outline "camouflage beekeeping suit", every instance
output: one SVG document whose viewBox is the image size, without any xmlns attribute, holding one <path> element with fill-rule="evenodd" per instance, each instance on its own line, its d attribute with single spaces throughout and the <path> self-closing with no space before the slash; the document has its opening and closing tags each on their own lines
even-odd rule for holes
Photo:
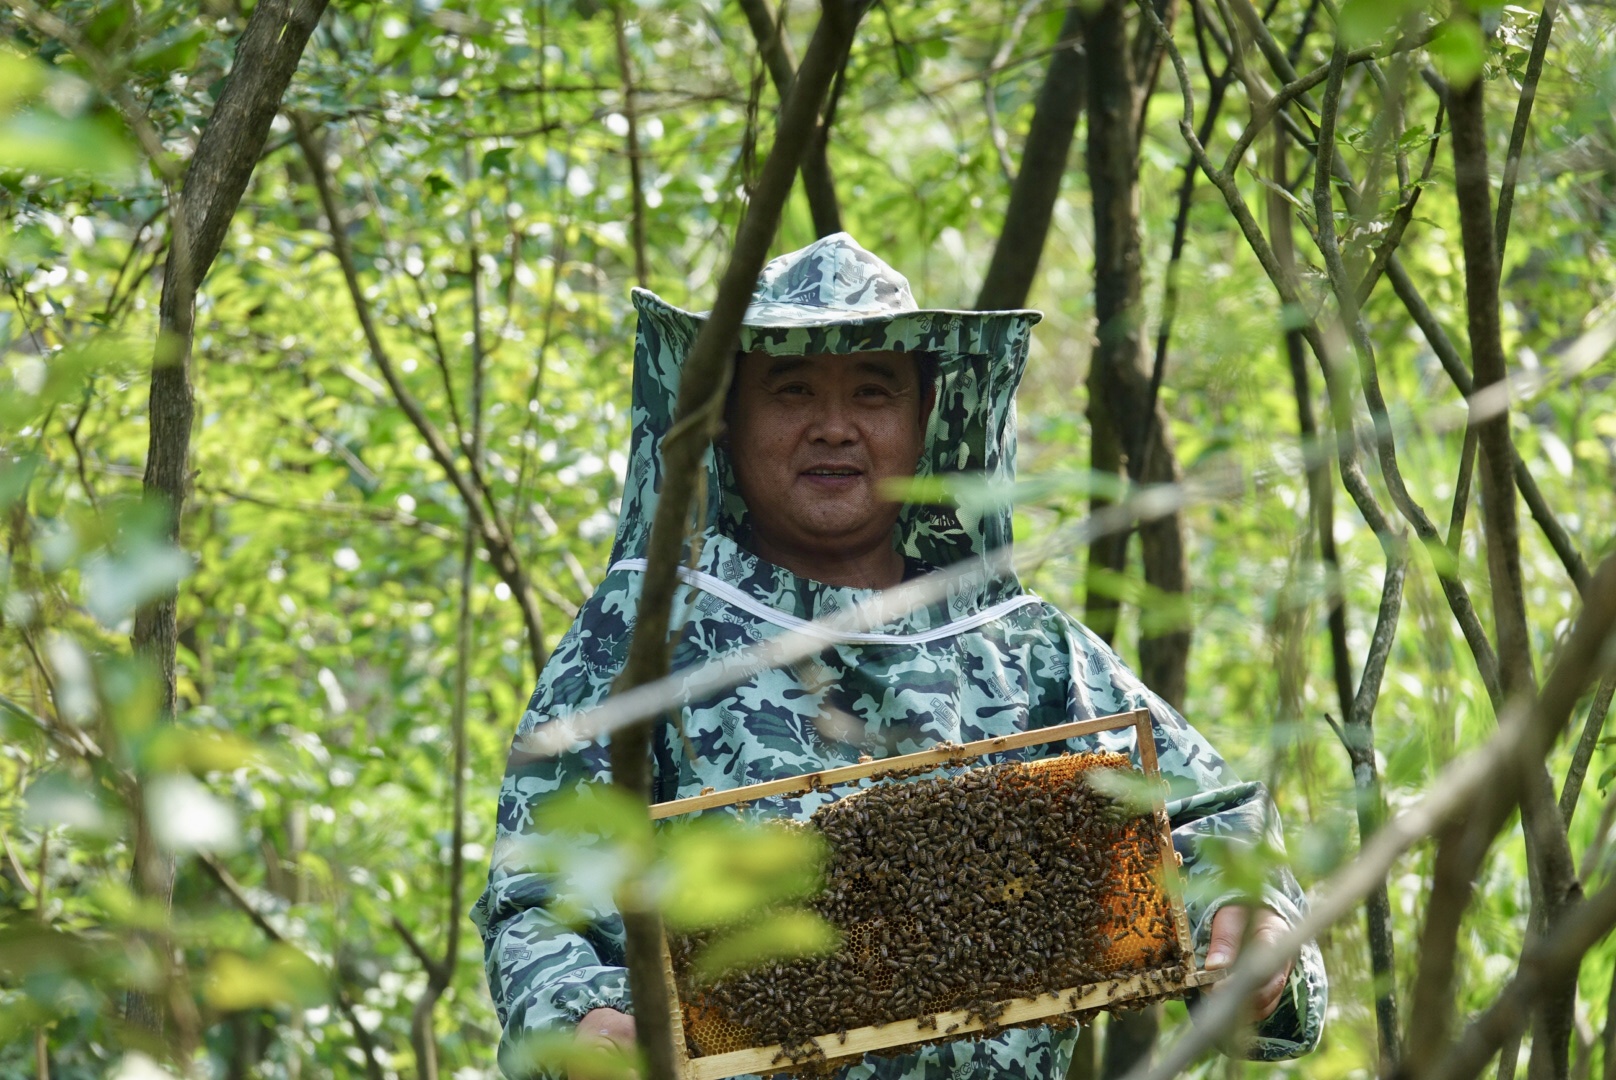
<svg viewBox="0 0 1616 1080">
<path fill-rule="evenodd" d="M 1279 842 L 1277 824 L 1262 785 L 1238 781 L 1203 736 L 1147 688 L 1086 628 L 1002 574 L 869 632 L 828 636 L 813 679 L 792 670 L 769 670 L 681 709 L 688 753 L 672 725 L 660 725 L 654 745 L 655 799 L 663 801 L 854 762 L 861 753 L 907 753 L 941 741 L 966 742 L 1143 707 L 1151 712 L 1160 767 L 1171 784 L 1175 844 L 1185 859 L 1189 913 L 1198 950 L 1204 958 L 1213 911 L 1232 898 L 1199 848 L 1213 834 L 1237 843 Z M 1038 312 L 918 311 L 903 277 L 841 233 L 769 263 L 759 282 L 742 334 L 742 350 L 787 355 L 891 350 L 929 353 L 938 363 L 937 391 L 919 474 L 976 473 L 1006 482 L 1014 479 L 1015 393 Z M 514 755 L 500 790 L 498 832 L 488 887 L 472 913 L 485 938 L 488 981 L 504 1030 L 502 1062 L 525 1034 L 570 1024 L 600 1006 L 630 1012 L 621 920 L 604 902 L 586 929 L 575 933 L 548 914 L 549 882 L 520 863 L 521 840 L 545 795 L 609 776 L 606 748 L 597 742 L 553 760 Z M 547 664 L 519 728 L 523 735 L 605 698 L 624 661 L 635 620 L 645 551 L 660 484 L 660 440 L 669 428 L 684 359 L 703 319 L 636 289 L 639 325 L 634 358 L 633 441 L 612 565 Z M 856 604 L 870 592 L 804 579 L 759 559 L 740 544 L 748 523 L 722 446 L 709 453 L 707 524 L 695 569 L 684 572 L 673 613 L 675 670 L 697 664 Z M 853 1064 L 840 1073 L 848 1078 L 1060 1077 L 1069 1065 L 1076 1034 L 1036 1028 Z M 1008 507 L 975 515 L 911 505 L 900 516 L 897 539 L 910 568 L 947 566 L 981 557 L 1012 539 Z M 1326 989 L 1320 953 L 1310 945 L 1296 963 L 1277 1011 L 1259 1026 L 1250 1054 L 1263 1060 L 1293 1057 L 1313 1049 L 1321 1035 Z M 1108 749 L 1137 755 L 1132 728 L 1031 750 L 1035 754 Z M 1281 872 L 1265 889 L 1264 902 L 1294 923 L 1304 900 L 1292 876 Z M 857 720 L 864 730 L 834 742 L 815 722 L 828 704 Z M 843 791 L 772 800 L 771 810 L 800 819 Z"/>
</svg>

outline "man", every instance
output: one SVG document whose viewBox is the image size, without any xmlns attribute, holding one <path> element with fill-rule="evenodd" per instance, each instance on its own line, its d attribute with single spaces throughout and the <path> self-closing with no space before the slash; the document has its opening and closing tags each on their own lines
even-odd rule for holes
<svg viewBox="0 0 1616 1080">
<path fill-rule="evenodd" d="M 676 671 L 856 604 L 876 590 L 931 569 L 984 559 L 1011 539 L 1008 507 L 972 515 L 891 501 L 884 482 L 954 471 L 1014 479 L 1014 400 L 1036 312 L 919 311 L 902 276 L 840 233 L 768 264 L 748 310 L 723 439 L 709 457 L 707 516 L 696 559 L 674 606 Z M 1188 882 L 1187 901 L 1197 951 L 1211 968 L 1232 963 L 1249 919 L 1254 936 L 1272 938 L 1300 916 L 1301 894 L 1288 872 L 1274 876 L 1257 907 L 1243 908 L 1201 853 L 1207 837 L 1277 842 L 1277 828 L 1261 785 L 1239 783 L 1204 739 L 1134 678 L 1107 647 L 1076 622 L 999 573 L 953 589 L 946 599 L 867 633 L 830 635 L 812 685 L 792 671 L 767 671 L 681 710 L 682 739 L 662 724 L 654 750 L 657 801 L 850 763 L 862 754 L 906 753 L 940 741 L 965 742 L 1143 707 L 1151 711 L 1158 759 L 1174 791 L 1169 811 Z M 604 747 L 594 744 L 552 760 L 513 753 L 501 792 L 499 831 L 488 888 L 472 913 L 484 934 L 490 987 L 504 1027 L 500 1061 L 518 1077 L 516 1046 L 528 1033 L 572 1027 L 581 1044 L 630 1046 L 634 1035 L 618 917 L 603 905 L 579 934 L 548 914 L 549 883 L 519 863 L 520 838 L 532 830 L 532 809 L 545 795 L 609 776 Z M 671 424 L 681 365 L 703 319 L 636 289 L 640 320 L 635 357 L 633 444 L 613 565 L 546 667 L 520 727 L 522 734 L 604 699 L 627 654 L 660 472 L 660 440 Z M 1036 1027 L 845 1067 L 849 1080 L 951 1076 L 1063 1077 L 1076 1036 Z M 1318 951 L 1309 945 L 1297 963 L 1254 996 L 1251 1056 L 1273 1060 L 1310 1051 L 1321 1034 L 1326 989 Z M 1131 729 L 1057 744 L 1046 751 L 1108 749 L 1137 754 Z M 801 818 L 843 791 L 767 801 L 778 814 Z M 831 712 L 845 719 L 833 733 L 819 721 Z"/>
</svg>

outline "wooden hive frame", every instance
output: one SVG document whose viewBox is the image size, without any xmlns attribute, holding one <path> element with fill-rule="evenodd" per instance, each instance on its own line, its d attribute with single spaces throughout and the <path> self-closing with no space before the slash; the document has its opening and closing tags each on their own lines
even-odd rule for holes
<svg viewBox="0 0 1616 1080">
<path fill-rule="evenodd" d="M 1125 974 L 1113 979 L 998 1003 L 1004 1008 L 992 1022 L 968 1008 L 925 1014 L 905 1020 L 820 1035 L 812 1040 L 827 1062 L 860 1058 L 867 1053 L 937 1039 L 940 1030 L 962 1039 L 992 1023 L 1002 1028 L 1113 1006 L 1134 999 L 1170 995 L 1213 982 L 1222 974 L 1198 971 L 1178 879 L 1177 858 L 1162 858 L 1161 871 L 1181 960 L 1177 965 Z M 651 818 L 664 819 L 773 796 L 801 795 L 895 770 L 929 766 L 962 765 L 985 755 L 1134 727 L 1140 766 L 1149 783 L 1152 811 L 1164 856 L 1173 850 L 1170 826 L 1165 808 L 1150 713 L 1141 710 L 962 744 L 945 744 L 912 754 L 874 760 L 652 805 Z M 783 1048 L 775 1044 L 694 1057 L 685 1037 L 685 1022 L 669 950 L 664 942 L 663 963 L 672 1005 L 675 1049 L 681 1080 L 716 1080 L 753 1073 L 781 1071 Z"/>
</svg>

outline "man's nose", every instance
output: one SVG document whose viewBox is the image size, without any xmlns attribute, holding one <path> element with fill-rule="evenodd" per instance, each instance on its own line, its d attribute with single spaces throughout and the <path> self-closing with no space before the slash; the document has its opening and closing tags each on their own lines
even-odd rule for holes
<svg viewBox="0 0 1616 1080">
<path fill-rule="evenodd" d="M 815 412 L 807 434 L 812 441 L 839 445 L 846 445 L 857 441 L 859 433 L 848 403 L 828 397 L 822 397 L 815 400 Z"/>
</svg>

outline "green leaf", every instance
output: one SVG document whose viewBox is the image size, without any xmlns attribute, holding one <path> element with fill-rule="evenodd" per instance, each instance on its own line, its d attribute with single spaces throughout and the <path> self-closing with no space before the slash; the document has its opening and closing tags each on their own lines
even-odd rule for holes
<svg viewBox="0 0 1616 1080">
<path fill-rule="evenodd" d="M 240 826 L 234 808 L 209 792 L 200 782 L 186 774 L 171 774 L 153 779 L 144 786 L 146 810 L 154 838 L 161 849 L 172 852 L 196 851 L 225 852 L 234 850 L 241 845 Z"/>
<path fill-rule="evenodd" d="M 63 826 L 95 835 L 109 835 L 114 829 L 118 818 L 97 789 L 65 772 L 57 771 L 45 774 L 30 784 L 24 797 L 23 822 L 33 828 Z"/>
<path fill-rule="evenodd" d="M 35 97 L 47 82 L 48 69 L 37 61 L 6 48 L 0 48 L 0 115 L 4 114 L 19 104 Z"/>
<path fill-rule="evenodd" d="M 41 462 L 38 455 L 30 453 L 22 455 L 12 460 L 0 460 L 0 511 L 4 511 L 24 495 Z"/>
<path fill-rule="evenodd" d="M 145 743 L 141 757 L 143 765 L 151 772 L 191 772 L 230 771 L 257 760 L 260 756 L 256 745 L 232 733 L 167 726 L 160 729 Z"/>
<path fill-rule="evenodd" d="M 510 1044 L 501 1048 L 500 1060 L 502 1069 L 509 1075 L 541 1075 L 589 1077 L 593 1080 L 633 1080 L 646 1074 L 637 1051 L 627 1052 L 594 1044 L 582 1043 L 576 1038 L 576 1028 L 568 1026 L 558 1030 L 539 1031 L 512 1036 Z"/>
<path fill-rule="evenodd" d="M 252 958 L 230 951 L 217 953 L 210 961 L 203 982 L 203 994 L 211 1006 L 222 1011 L 230 1011 L 288 1005 L 310 1008 L 325 1000 L 328 981 L 323 972 L 304 954 L 289 945 L 274 944 L 261 956 Z"/>
<path fill-rule="evenodd" d="M 819 915 L 805 911 L 784 911 L 743 927 L 715 941 L 700 952 L 693 963 L 693 973 L 699 981 L 713 981 L 728 973 L 773 962 L 827 954 L 834 951 L 841 943 L 837 929 Z"/>
<path fill-rule="evenodd" d="M 481 166 L 484 173 L 497 172 L 508 172 L 510 168 L 510 158 L 515 149 L 511 147 L 501 147 L 489 151 L 483 155 Z"/>
<path fill-rule="evenodd" d="M 128 0 L 113 0 L 100 7 L 84 29 L 84 36 L 89 43 L 103 50 L 129 23 L 133 10 L 133 4 Z"/>
<path fill-rule="evenodd" d="M 1466 88 L 1480 76 L 1485 59 L 1486 48 L 1480 27 L 1472 20 L 1460 18 L 1447 20 L 1437 30 L 1428 47 L 1439 73 L 1457 90 Z"/>
<path fill-rule="evenodd" d="M 661 836 L 664 915 L 671 927 L 686 929 L 733 924 L 772 904 L 810 896 L 820 886 L 826 853 L 820 835 L 802 827 L 783 824 L 749 824 L 726 817 L 712 816 L 668 827 Z"/>
<path fill-rule="evenodd" d="M 51 176 L 113 176 L 127 171 L 135 156 L 116 128 L 96 118 L 69 119 L 43 112 L 27 111 L 0 121 L 0 173 L 35 173 Z"/>
<path fill-rule="evenodd" d="M 193 67 L 202 44 L 209 32 L 197 22 L 188 22 L 162 34 L 141 46 L 131 58 L 130 65 L 133 69 L 147 75 L 161 75 L 170 72 Z"/>
<path fill-rule="evenodd" d="M 1345 44 L 1355 48 L 1379 40 L 1394 30 L 1415 6 L 1415 0 L 1346 0 L 1340 9 L 1339 24 Z"/>
</svg>

